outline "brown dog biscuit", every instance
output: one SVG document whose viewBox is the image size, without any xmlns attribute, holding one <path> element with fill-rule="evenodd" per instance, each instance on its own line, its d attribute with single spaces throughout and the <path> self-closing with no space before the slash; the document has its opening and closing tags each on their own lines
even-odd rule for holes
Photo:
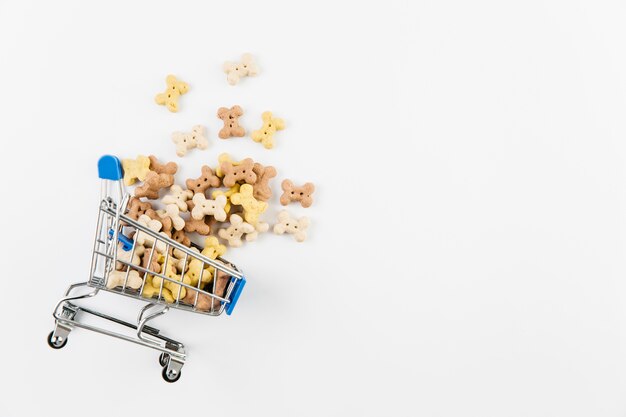
<svg viewBox="0 0 626 417">
<path fill-rule="evenodd" d="M 150 264 L 149 264 L 151 252 L 154 249 L 150 248 L 144 251 L 142 262 L 142 267 L 150 271 L 157 273 L 161 273 L 161 266 L 158 261 L 160 255 L 155 248 Z"/>
<path fill-rule="evenodd" d="M 138 198 L 132 197 L 128 204 L 128 211 L 127 216 L 133 219 L 133 220 L 137 220 L 140 216 L 146 213 L 146 211 L 152 209 L 152 206 L 150 202 L 143 202 Z"/>
<path fill-rule="evenodd" d="M 150 170 L 155 172 L 159 174 L 165 174 L 172 175 L 176 174 L 178 168 L 177 164 L 173 162 L 169 162 L 165 164 L 161 164 L 158 160 L 154 155 L 149 155 L 150 163 Z"/>
<path fill-rule="evenodd" d="M 201 235 L 205 236 L 209 235 L 211 229 L 210 225 L 206 221 L 206 216 L 200 219 L 196 219 L 189 215 L 189 219 L 185 223 L 184 231 L 188 233 L 196 232 Z M 191 201 L 187 202 L 190 212 L 194 209 L 195 204 Z"/>
<path fill-rule="evenodd" d="M 224 123 L 224 127 L 220 130 L 218 135 L 222 139 L 226 139 L 232 137 L 241 137 L 245 136 L 245 129 L 239 125 L 238 118 L 243 115 L 243 111 L 241 107 L 236 105 L 229 109 L 225 107 L 218 108 L 217 117 L 220 118 Z"/>
<path fill-rule="evenodd" d="M 271 198 L 272 194 L 271 188 L 269 185 L 269 181 L 277 175 L 277 172 L 275 168 L 271 166 L 264 167 L 261 163 L 254 163 L 253 170 L 257 176 L 257 180 L 253 186 L 253 196 L 258 200 L 267 201 Z"/>
<path fill-rule="evenodd" d="M 135 189 L 135 197 L 139 198 L 144 197 L 150 199 L 155 200 L 159 198 L 159 191 L 164 188 L 170 187 L 173 183 L 174 179 L 174 176 L 169 174 L 160 174 L 154 171 L 150 171 L 146 176 L 146 178 L 143 184 Z"/>
<path fill-rule="evenodd" d="M 184 231 L 184 228 L 183 230 L 179 230 L 174 232 L 172 235 L 172 239 L 185 246 L 190 247 L 191 243 L 191 241 Z"/>
<path fill-rule="evenodd" d="M 199 178 L 195 179 L 187 179 L 186 184 L 187 188 L 195 193 L 203 193 L 209 188 L 216 188 L 220 186 L 221 182 L 220 178 L 215 175 L 212 169 L 208 166 L 204 165 L 201 169 L 201 174 Z"/>
<path fill-rule="evenodd" d="M 221 307 L 221 302 L 206 294 L 200 293 L 192 290 L 188 290 L 186 296 L 181 300 L 190 305 L 194 305 L 194 302 L 196 302 L 196 309 L 203 311 L 218 311 Z M 215 287 L 215 295 L 223 298 L 227 287 L 231 277 L 226 273 L 218 270 L 217 275 L 217 279 Z M 213 286 L 209 285 L 206 290 L 211 291 Z M 197 303 L 196 301 L 196 293 L 198 293 Z"/>
<path fill-rule="evenodd" d="M 162 226 L 161 232 L 164 232 L 167 236 L 171 238 L 171 233 L 173 226 L 172 219 L 168 216 L 161 217 L 155 210 L 149 209 L 144 213 L 148 216 L 153 220 L 157 220 L 161 222 Z"/>
<path fill-rule="evenodd" d="M 283 191 L 283 193 L 280 198 L 280 203 L 285 206 L 286 205 L 293 201 L 301 203 L 302 207 L 306 208 L 310 206 L 313 202 L 311 195 L 315 190 L 314 184 L 306 182 L 303 186 L 297 187 L 289 180 L 287 179 L 282 182 L 281 186 Z"/>
<path fill-rule="evenodd" d="M 223 185 L 227 187 L 232 187 L 239 181 L 244 181 L 249 184 L 254 184 L 257 180 L 257 175 L 253 172 L 254 162 L 251 158 L 246 158 L 237 165 L 234 165 L 228 161 L 221 163 L 221 171 L 224 175 L 223 181 Z"/>
</svg>

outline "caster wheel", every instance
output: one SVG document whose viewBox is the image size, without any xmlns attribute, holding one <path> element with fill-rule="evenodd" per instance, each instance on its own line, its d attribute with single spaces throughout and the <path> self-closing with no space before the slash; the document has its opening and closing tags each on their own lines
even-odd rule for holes
<svg viewBox="0 0 626 417">
<path fill-rule="evenodd" d="M 169 354 L 163 353 L 161 353 L 159 357 L 159 364 L 163 367 L 164 367 L 168 364 L 169 360 Z"/>
<path fill-rule="evenodd" d="M 169 383 L 173 383 L 179 380 L 181 376 L 181 371 L 177 372 L 176 374 L 172 375 L 168 372 L 167 367 L 164 367 L 162 372 L 162 376 L 165 381 Z"/>
<path fill-rule="evenodd" d="M 67 343 L 68 339 L 66 338 L 63 340 L 59 340 L 59 338 L 58 337 L 53 340 L 53 336 L 54 332 L 50 332 L 47 339 L 48 344 L 51 348 L 56 349 L 60 349 L 64 347 Z"/>
</svg>

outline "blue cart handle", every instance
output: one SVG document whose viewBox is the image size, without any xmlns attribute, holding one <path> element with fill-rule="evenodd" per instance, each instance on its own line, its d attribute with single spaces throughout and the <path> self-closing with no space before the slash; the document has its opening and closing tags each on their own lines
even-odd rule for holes
<svg viewBox="0 0 626 417">
<path fill-rule="evenodd" d="M 120 161 L 117 157 L 110 155 L 104 155 L 99 159 L 98 164 L 98 172 L 99 178 L 109 180 L 118 181 L 123 178 L 123 173 L 122 166 Z"/>
</svg>

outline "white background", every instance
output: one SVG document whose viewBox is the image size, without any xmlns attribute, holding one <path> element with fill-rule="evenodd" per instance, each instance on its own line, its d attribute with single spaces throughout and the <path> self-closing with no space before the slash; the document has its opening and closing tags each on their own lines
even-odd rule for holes
<svg viewBox="0 0 626 417">
<path fill-rule="evenodd" d="M 625 219 L 626 5 L 619 1 L 482 1 L 286 2 L 43 2 L 1 0 L 0 5 L 0 119 L 3 235 L 2 266 L 3 389 L 0 411 L 1 416 L 172 414 L 250 416 L 623 416 L 626 412 L 626 342 Z M 99 190 L 95 164 L 100 154 L 111 153 L 124 157 L 153 153 L 181 164 L 180 184 L 223 151 L 277 166 L 280 180 L 314 181 L 318 188 L 312 208 L 291 210 L 311 217 L 310 239 L 302 244 L 271 234 L 226 256 L 245 270 L 250 281 L 233 316 L 214 318 L 174 311 L 155 324 L 188 346 L 189 358 L 179 383 L 162 382 L 156 352 L 77 329 L 63 350 L 50 350 L 44 339 L 54 325 L 50 312 L 68 284 L 87 278 Z M 287 128 L 276 136 L 277 147 L 269 152 L 249 139 L 218 140 L 217 107 L 237 104 L 245 109 L 242 123 L 249 130 L 259 127 L 261 111 L 270 110 L 286 120 Z M 177 159 L 168 135 L 198 123 L 209 127 L 210 149 Z M 261 75 L 229 87 L 220 65 L 248 50 L 258 57 Z M 170 72 L 191 83 L 176 115 L 152 102 Z M 105 293 L 90 303 L 132 320 L 138 304 Z M 276 198 L 267 220 L 279 210 Z"/>
</svg>

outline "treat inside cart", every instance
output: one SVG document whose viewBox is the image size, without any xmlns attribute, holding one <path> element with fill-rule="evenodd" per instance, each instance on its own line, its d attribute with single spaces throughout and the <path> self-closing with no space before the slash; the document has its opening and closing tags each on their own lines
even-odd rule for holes
<svg viewBox="0 0 626 417">
<path fill-rule="evenodd" d="M 158 360 L 163 369 L 162 376 L 168 383 L 179 380 L 186 357 L 185 347 L 182 343 L 161 334 L 159 329 L 147 325 L 150 321 L 174 309 L 210 316 L 231 315 L 246 283 L 244 275 L 236 265 L 222 258 L 219 243 L 215 237 L 206 238 L 204 247 L 191 243 L 187 246 L 166 233 L 160 232 L 148 216 L 131 217 L 128 212 L 130 197 L 124 186 L 122 165 L 116 156 L 105 155 L 98 161 L 98 171 L 102 184 L 90 271 L 87 281 L 70 285 L 65 294 L 57 304 L 54 310 L 55 327 L 48 337 L 48 344 L 55 349 L 63 348 L 67 343 L 69 333 L 75 328 L 82 328 L 154 349 L 160 353 Z M 97 296 L 100 291 L 111 293 L 142 301 L 146 304 L 140 308 L 136 322 L 132 323 L 75 303 Z M 126 332 L 117 332 L 104 327 L 98 327 L 80 320 L 85 315 L 94 316 L 132 330 L 131 336 Z"/>
</svg>

